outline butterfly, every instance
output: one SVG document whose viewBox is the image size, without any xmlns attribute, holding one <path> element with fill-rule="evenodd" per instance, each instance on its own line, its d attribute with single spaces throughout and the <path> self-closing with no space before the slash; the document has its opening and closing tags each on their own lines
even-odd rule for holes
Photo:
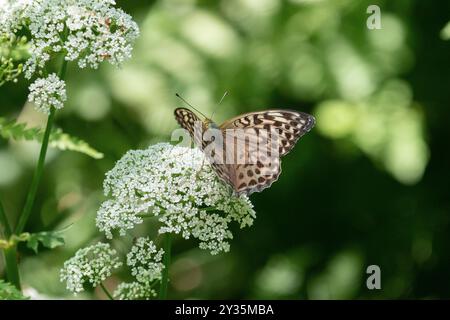
<svg viewBox="0 0 450 320">
<path fill-rule="evenodd" d="M 231 187 L 236 195 L 244 194 L 249 195 L 255 192 L 259 192 L 271 186 L 278 178 L 281 172 L 281 157 L 287 154 L 295 145 L 299 138 L 312 129 L 315 124 L 315 118 L 311 115 L 301 112 L 283 109 L 276 109 L 245 113 L 229 120 L 218 126 L 212 120 L 205 117 L 203 121 L 192 111 L 186 108 L 177 108 L 174 112 L 175 118 L 181 127 L 185 129 L 204 153 L 209 148 L 209 153 L 205 156 L 220 179 Z M 208 129 L 214 129 L 222 134 L 208 140 L 204 136 Z M 237 131 L 241 134 L 232 134 Z"/>
</svg>

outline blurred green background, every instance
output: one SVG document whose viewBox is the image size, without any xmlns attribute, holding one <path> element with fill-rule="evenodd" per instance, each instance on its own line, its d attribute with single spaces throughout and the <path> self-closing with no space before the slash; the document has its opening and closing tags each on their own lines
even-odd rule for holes
<svg viewBox="0 0 450 320">
<path fill-rule="evenodd" d="M 102 238 L 95 226 L 95 214 L 102 200 L 103 176 L 127 150 L 145 147 L 159 141 L 168 141 L 172 130 L 177 127 L 172 113 L 180 103 L 173 94 L 177 91 L 204 113 L 211 114 L 225 90 L 230 92 L 213 119 L 219 123 L 239 113 L 270 108 L 296 109 L 316 115 L 317 125 L 283 161 L 283 172 L 278 182 L 262 193 L 250 196 L 258 215 L 253 227 L 236 231 L 230 253 L 213 256 L 198 249 L 195 241 L 175 240 L 169 298 L 271 298 L 310 299 L 377 298 L 450 298 L 450 206 L 449 195 L 450 43 L 442 38 L 441 31 L 450 18 L 450 1 L 443 1 L 279 0 L 224 0 L 220 1 L 168 0 L 164 1 L 118 1 L 119 5 L 136 19 L 142 29 L 131 60 L 118 70 L 104 64 L 99 70 L 78 70 L 73 64 L 68 71 L 68 104 L 57 116 L 57 127 L 84 140 L 106 155 L 102 160 L 96 160 L 79 153 L 50 150 L 43 180 L 27 231 L 49 230 L 76 222 L 66 234 L 66 246 L 36 255 L 28 248 L 21 248 L 21 272 L 25 285 L 47 297 L 72 298 L 58 278 L 61 264 L 80 247 Z M 11 219 L 18 216 L 25 199 L 38 153 L 38 145 L 31 142 L 8 142 L 2 139 L 0 143 L 0 196 Z M 19 119 L 32 125 L 42 125 L 45 119 L 26 103 L 27 84 L 22 78 L 17 84 L 9 83 L 0 88 L 0 116 Z M 372 264 L 380 265 L 382 290 L 366 289 L 366 267 Z M 371 3 L 381 6 L 382 30 L 368 30 L 366 9 Z M 139 232 L 154 235 L 155 225 L 141 227 Z M 89 292 L 77 298 L 102 297 L 101 292 Z M 107 285 L 112 289 L 119 279 L 111 278 Z"/>
</svg>

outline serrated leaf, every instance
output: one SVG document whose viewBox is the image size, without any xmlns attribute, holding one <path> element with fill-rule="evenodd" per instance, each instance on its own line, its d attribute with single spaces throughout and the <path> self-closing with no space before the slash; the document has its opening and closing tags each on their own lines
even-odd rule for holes
<svg viewBox="0 0 450 320">
<path fill-rule="evenodd" d="M 90 156 L 95 159 L 101 159 L 104 155 L 100 152 L 91 147 L 84 141 L 75 137 L 69 135 L 65 133 L 63 133 L 61 129 L 56 129 L 51 133 L 50 138 L 50 146 L 57 148 L 61 150 L 68 150 L 80 152 Z"/>
<path fill-rule="evenodd" d="M 49 146 L 62 150 L 68 150 L 83 153 L 95 159 L 99 159 L 103 158 L 103 154 L 90 146 L 87 142 L 63 132 L 61 129 L 55 129 L 50 133 Z M 14 120 L 8 120 L 0 117 L 0 136 L 6 139 L 21 140 L 29 140 L 42 141 L 44 134 L 44 130 L 40 128 L 27 128 L 25 123 L 19 123 Z"/>
<path fill-rule="evenodd" d="M 61 235 L 61 231 L 43 231 L 45 232 L 34 233 L 30 235 L 27 241 L 27 247 L 33 250 L 37 255 L 38 251 L 39 243 L 40 243 L 45 247 L 51 249 L 61 246 L 65 244 L 64 238 Z"/>
<path fill-rule="evenodd" d="M 11 284 L 0 279 L 0 300 L 24 300 L 29 299 L 23 295 L 16 287 Z"/>
</svg>

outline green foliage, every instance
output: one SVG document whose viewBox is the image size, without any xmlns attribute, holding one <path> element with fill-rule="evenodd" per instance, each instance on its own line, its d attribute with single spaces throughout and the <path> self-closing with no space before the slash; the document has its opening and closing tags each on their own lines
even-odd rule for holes
<svg viewBox="0 0 450 320">
<path fill-rule="evenodd" d="M 63 132 L 61 129 L 54 129 L 50 136 L 50 146 L 62 150 L 68 150 L 83 153 L 95 159 L 101 159 L 104 155 L 100 152 L 93 148 L 86 142 L 80 139 Z"/>
<path fill-rule="evenodd" d="M 103 153 L 100 152 L 89 146 L 89 144 L 82 140 L 65 133 L 60 129 L 53 129 L 50 135 L 50 146 L 62 150 L 68 150 L 83 153 L 95 159 L 99 159 L 103 158 Z M 6 139 L 23 140 L 30 140 L 41 141 L 44 135 L 44 130 L 40 128 L 27 128 L 25 124 L 16 122 L 16 120 L 7 120 L 0 117 L 0 136 Z"/>
<path fill-rule="evenodd" d="M 51 249 L 61 246 L 65 244 L 64 238 L 60 235 L 62 231 L 47 231 L 36 233 L 31 234 L 27 241 L 27 247 L 33 250 L 37 255 L 38 251 L 39 242 L 45 247 Z"/>
<path fill-rule="evenodd" d="M 61 235 L 65 232 L 71 228 L 72 224 L 65 227 L 65 228 L 53 231 L 44 231 L 36 233 L 29 234 L 29 236 L 23 241 L 27 241 L 27 247 L 33 250 L 37 255 L 38 251 L 39 242 L 45 247 L 51 249 L 64 245 L 65 243 L 64 237 Z"/>
<path fill-rule="evenodd" d="M 44 231 L 36 233 L 31 233 L 25 232 L 18 235 L 13 235 L 8 239 L 0 239 L 0 249 L 6 249 L 12 247 L 16 245 L 20 242 L 27 242 L 27 247 L 31 249 L 37 254 L 38 252 L 39 243 L 46 248 L 53 249 L 59 246 L 63 246 L 65 243 L 64 237 L 61 235 L 72 226 L 70 225 L 63 229 L 58 230 L 54 231 Z"/>
<path fill-rule="evenodd" d="M 0 300 L 24 300 L 29 299 L 26 297 L 18 290 L 11 284 L 0 279 Z"/>
</svg>

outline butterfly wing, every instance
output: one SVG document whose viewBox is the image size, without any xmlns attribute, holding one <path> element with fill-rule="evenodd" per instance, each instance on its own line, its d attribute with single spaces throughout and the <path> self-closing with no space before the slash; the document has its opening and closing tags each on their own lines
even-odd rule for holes
<svg viewBox="0 0 450 320">
<path fill-rule="evenodd" d="M 255 138 L 244 141 L 245 149 L 243 155 L 250 163 L 240 164 L 231 164 L 227 165 L 231 183 L 236 193 L 241 194 L 250 194 L 254 192 L 259 192 L 271 186 L 278 178 L 281 173 L 281 162 L 280 157 L 288 153 L 294 146 L 300 137 L 312 129 L 315 123 L 314 117 L 305 113 L 288 110 L 269 110 L 265 111 L 247 113 L 229 120 L 220 126 L 226 137 L 227 133 L 227 129 L 243 129 L 246 136 L 251 136 Z M 272 153 L 273 148 L 278 148 L 278 156 L 274 156 L 270 157 L 270 161 L 263 161 L 267 159 L 255 159 L 254 156 L 263 157 L 260 152 L 262 147 Z M 270 132 L 275 132 L 279 135 L 277 140 L 271 140 L 268 136 Z"/>
<path fill-rule="evenodd" d="M 230 182 L 236 194 L 245 194 L 249 195 L 255 192 L 259 192 L 271 186 L 273 182 L 277 181 L 279 176 L 281 173 L 280 158 L 275 158 L 271 161 L 270 166 L 265 165 L 260 162 L 256 164 L 245 164 L 227 165 L 230 173 Z"/>
<path fill-rule="evenodd" d="M 194 139 L 194 129 L 197 123 L 202 123 L 202 122 L 198 116 L 190 110 L 185 108 L 176 108 L 174 112 L 175 118 L 181 127 L 187 130 L 193 139 Z"/>
<path fill-rule="evenodd" d="M 275 110 L 269 110 L 247 113 L 233 118 L 223 123 L 220 127 L 222 129 L 245 128 L 265 129 L 265 132 L 275 129 L 280 135 L 279 152 L 280 156 L 287 154 L 294 146 L 300 137 L 301 137 L 312 129 L 315 124 L 315 118 L 311 115 L 301 112 L 283 109 Z"/>
</svg>

